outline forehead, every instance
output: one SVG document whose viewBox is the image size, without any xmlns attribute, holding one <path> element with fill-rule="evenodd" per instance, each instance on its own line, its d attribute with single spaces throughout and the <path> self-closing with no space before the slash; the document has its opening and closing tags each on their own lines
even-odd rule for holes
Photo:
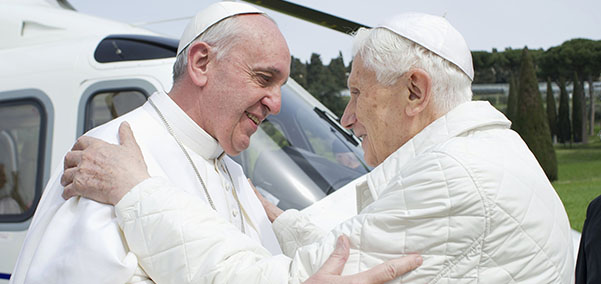
<svg viewBox="0 0 601 284">
<path fill-rule="evenodd" d="M 238 39 L 241 41 L 254 46 L 263 46 L 266 48 L 272 46 L 277 47 L 284 47 L 288 50 L 287 44 L 277 25 L 271 19 L 264 15 L 260 14 L 251 14 L 249 15 L 243 15 L 237 16 L 241 27 L 238 33 Z M 265 46 L 263 45 L 270 44 L 270 46 Z M 244 47 L 249 48 L 249 45 Z"/>
<path fill-rule="evenodd" d="M 352 86 L 369 83 L 370 84 L 376 83 L 376 76 L 374 71 L 366 67 L 363 61 L 358 54 L 353 60 L 352 66 L 351 73 L 348 80 L 348 85 L 352 87 Z"/>
<path fill-rule="evenodd" d="M 266 64 L 265 68 L 277 68 L 275 69 L 289 68 L 290 54 L 286 41 L 275 23 L 264 15 L 254 14 L 252 15 L 241 15 L 239 19 L 242 21 L 244 27 L 239 36 L 236 48 L 238 53 L 246 59 Z"/>
</svg>

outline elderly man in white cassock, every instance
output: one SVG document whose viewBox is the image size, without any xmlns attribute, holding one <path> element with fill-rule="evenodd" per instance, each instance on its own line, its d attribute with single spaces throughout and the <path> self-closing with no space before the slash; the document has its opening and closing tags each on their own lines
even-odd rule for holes
<svg viewBox="0 0 601 284">
<path fill-rule="evenodd" d="M 250 138 L 267 115 L 280 112 L 281 88 L 289 76 L 290 54 L 285 40 L 274 22 L 262 12 L 249 5 L 231 2 L 221 2 L 212 5 L 197 14 L 188 25 L 181 38 L 173 71 L 174 84 L 169 94 L 160 91 L 152 95 L 143 106 L 86 134 L 111 143 L 118 143 L 118 131 L 120 123 L 127 120 L 137 140 L 150 174 L 167 179 L 199 206 L 205 206 L 222 220 L 230 225 L 257 254 L 275 259 L 285 259 L 262 205 L 251 188 L 240 166 L 224 154 L 236 155 L 248 147 Z M 48 183 L 34 217 L 11 279 L 11 283 L 153 283 L 139 264 L 140 259 L 129 250 L 133 241 L 126 242 L 118 224 L 113 207 L 83 198 L 62 199 L 61 170 Z M 217 241 L 224 236 L 217 232 L 206 240 L 214 240 L 214 258 L 225 257 L 230 252 Z M 412 262 L 388 263 L 380 269 L 394 268 L 400 273 L 414 266 Z M 377 283 L 392 279 L 394 273 L 381 278 L 380 270 L 374 270 L 375 277 L 368 277 Z M 344 263 L 346 251 L 342 250 L 334 256 L 334 268 Z M 185 253 L 185 247 L 170 251 L 168 247 L 164 247 L 166 255 Z M 324 273 L 329 281 L 346 278 L 328 278 L 326 274 L 336 270 L 329 266 Z M 211 282 L 221 276 L 208 274 L 206 280 Z M 366 273 L 356 279 L 364 279 L 372 274 Z M 154 238 L 152 233 L 144 238 Z M 193 253 L 183 257 L 195 257 Z M 251 262 L 259 260 L 248 258 Z"/>
<path fill-rule="evenodd" d="M 510 121 L 487 102 L 471 102 L 471 84 L 473 77 L 471 54 L 464 39 L 444 18 L 416 13 L 407 13 L 393 17 L 377 28 L 359 31 L 355 38 L 353 68 L 348 82 L 351 96 L 341 122 L 361 137 L 366 161 L 375 168 L 357 188 L 358 214 L 337 226 L 329 233 L 321 232 L 296 210 L 282 211 L 263 201 L 285 255 L 291 258 L 259 257 L 254 248 L 232 224 L 225 221 L 207 206 L 195 206 L 191 197 L 163 179 L 149 176 L 143 167 L 123 169 L 144 177 L 137 180 L 124 174 L 98 173 L 102 178 L 87 177 L 86 173 L 78 173 L 76 178 L 96 185 L 83 187 L 72 182 L 65 195 L 83 195 L 114 204 L 120 224 L 131 247 L 141 258 L 142 267 L 160 282 L 183 283 L 203 283 L 209 278 L 236 283 L 298 283 L 316 272 L 334 249 L 338 235 L 348 235 L 352 251 L 343 273 L 354 273 L 373 266 L 385 260 L 415 252 L 423 254 L 423 265 L 396 280 L 405 283 L 570 283 L 573 279 L 573 256 L 569 223 L 564 207 L 534 156 L 519 135 L 510 129 Z M 109 145 L 99 142 L 77 154 L 89 153 L 100 168 L 124 168 L 117 162 L 101 158 L 109 153 L 125 158 L 120 163 L 142 159 L 128 159 L 137 151 L 134 147 Z M 215 245 L 229 247 L 218 262 L 212 250 Z M 238 274 L 216 275 L 211 271 L 232 271 L 241 266 L 246 268 Z M 248 267 L 247 258 L 253 258 L 254 266 Z M 211 239 L 218 231 L 224 238 Z M 101 182 L 109 176 L 111 183 Z M 188 250 L 168 250 L 174 247 Z M 185 258 L 190 251 L 194 257 Z"/>
</svg>

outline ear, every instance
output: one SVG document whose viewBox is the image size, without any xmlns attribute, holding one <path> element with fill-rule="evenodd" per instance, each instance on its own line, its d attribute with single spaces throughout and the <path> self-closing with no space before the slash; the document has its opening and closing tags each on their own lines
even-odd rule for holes
<svg viewBox="0 0 601 284">
<path fill-rule="evenodd" d="M 211 46 L 204 42 L 195 42 L 188 47 L 189 50 L 188 55 L 187 74 L 188 72 L 190 78 L 195 85 L 202 87 L 206 85 L 208 79 L 207 74 L 209 62 L 213 58 L 209 57 Z"/>
<path fill-rule="evenodd" d="M 405 109 L 406 114 L 409 116 L 415 116 L 422 112 L 428 105 L 431 98 L 431 77 L 424 71 L 420 69 L 413 69 L 409 71 L 407 87 L 409 91 L 408 103 Z"/>
</svg>

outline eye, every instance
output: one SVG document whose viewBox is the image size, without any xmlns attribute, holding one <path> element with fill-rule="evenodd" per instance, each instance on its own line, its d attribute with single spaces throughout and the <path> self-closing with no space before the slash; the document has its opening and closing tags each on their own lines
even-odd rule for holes
<svg viewBox="0 0 601 284">
<path fill-rule="evenodd" d="M 258 82 L 262 85 L 268 85 L 270 84 L 272 80 L 272 76 L 271 76 L 267 74 L 261 73 L 257 73 L 256 76 Z"/>
</svg>

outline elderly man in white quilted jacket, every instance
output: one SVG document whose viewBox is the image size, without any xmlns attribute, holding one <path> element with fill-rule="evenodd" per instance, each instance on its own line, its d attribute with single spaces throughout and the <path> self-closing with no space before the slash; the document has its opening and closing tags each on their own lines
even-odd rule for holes
<svg viewBox="0 0 601 284">
<path fill-rule="evenodd" d="M 289 258 L 272 258 L 229 224 L 218 218 L 209 208 L 196 206 L 185 194 L 172 190 L 168 182 L 154 177 L 143 180 L 132 189 L 113 184 L 94 192 L 79 191 L 68 193 L 117 200 L 116 211 L 125 235 L 146 271 L 160 282 L 183 283 L 221 282 L 242 283 L 298 283 L 316 272 L 332 251 L 338 236 L 347 235 L 350 239 L 351 252 L 343 273 L 352 273 L 364 270 L 385 260 L 415 252 L 423 255 L 423 266 L 395 280 L 404 283 L 569 283 L 573 281 L 573 256 L 569 225 L 564 207 L 534 156 L 519 135 L 510 129 L 510 122 L 487 102 L 471 102 L 473 71 L 470 52 L 462 36 L 443 18 L 414 13 L 395 16 L 374 29 L 359 31 L 355 38 L 353 67 L 349 80 L 351 98 L 341 122 L 362 138 L 366 161 L 375 168 L 357 188 L 358 214 L 335 227 L 331 232 L 322 232 L 297 210 L 283 212 L 272 205 L 264 204 L 284 252 Z M 116 153 L 133 150 L 115 146 L 109 150 Z M 85 151 L 94 151 L 103 147 L 94 147 Z M 98 164 L 112 165 L 107 160 Z"/>
</svg>

